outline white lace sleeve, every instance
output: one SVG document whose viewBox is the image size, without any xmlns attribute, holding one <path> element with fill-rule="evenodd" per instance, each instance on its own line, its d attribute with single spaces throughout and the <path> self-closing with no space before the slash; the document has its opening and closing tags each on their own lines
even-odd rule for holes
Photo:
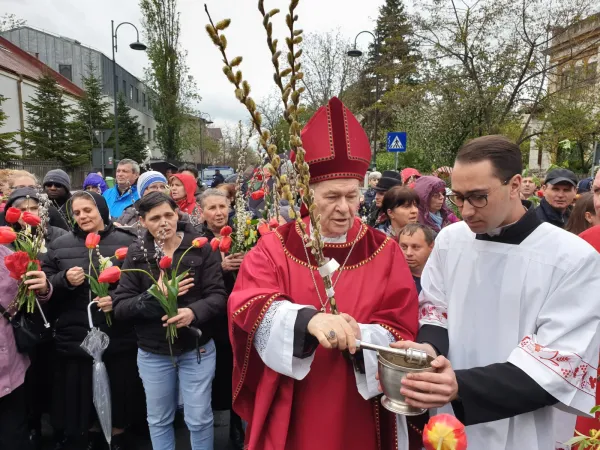
<svg viewBox="0 0 600 450">
<path fill-rule="evenodd" d="M 363 398 L 368 399 L 372 398 L 380 394 L 378 387 L 378 383 L 375 377 L 378 369 L 377 356 L 376 352 L 367 350 L 363 350 L 364 361 L 365 365 L 365 374 L 355 372 L 355 376 L 358 390 Z M 390 343 L 397 341 L 389 331 L 377 324 L 359 324 L 361 332 L 361 339 L 362 341 L 388 347 Z"/>
<path fill-rule="evenodd" d="M 286 375 L 298 380 L 303 379 L 308 373 L 314 357 L 314 353 L 309 357 L 300 359 L 293 356 L 294 328 L 298 310 L 309 307 L 305 305 L 298 305 L 285 300 L 272 302 L 256 332 L 254 339 L 254 345 L 263 362 L 271 369 L 281 374 Z"/>
</svg>

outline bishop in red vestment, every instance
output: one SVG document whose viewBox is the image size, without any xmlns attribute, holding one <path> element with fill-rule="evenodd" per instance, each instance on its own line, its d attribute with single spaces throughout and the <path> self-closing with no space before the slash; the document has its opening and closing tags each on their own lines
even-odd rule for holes
<svg viewBox="0 0 600 450">
<path fill-rule="evenodd" d="M 348 347 L 353 351 L 355 338 L 386 346 L 399 339 L 414 340 L 418 327 L 418 304 L 415 286 L 399 246 L 383 234 L 361 223 L 355 216 L 359 203 L 359 182 L 364 178 L 370 159 L 370 148 L 367 136 L 355 117 L 336 97 L 314 115 L 303 131 L 302 136 L 325 243 L 324 254 L 342 266 L 332 275 L 340 316 L 329 315 L 325 289 L 313 256 L 304 244 L 298 224 L 292 222 L 263 237 L 245 259 L 229 302 L 230 334 L 234 356 L 233 388 L 234 410 L 249 423 L 245 443 L 249 450 L 408 450 L 406 421 L 382 409 L 378 400 L 376 355 L 370 351 L 358 352 L 354 358 L 364 364 L 361 370 L 355 370 L 344 349 Z"/>
</svg>

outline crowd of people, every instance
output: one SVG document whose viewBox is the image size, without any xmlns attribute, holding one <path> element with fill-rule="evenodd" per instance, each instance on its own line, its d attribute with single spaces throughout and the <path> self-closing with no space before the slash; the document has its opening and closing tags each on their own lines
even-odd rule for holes
<svg viewBox="0 0 600 450">
<path fill-rule="evenodd" d="M 423 421 L 392 414 L 380 405 L 376 355 L 356 349 L 356 340 L 400 348 L 416 348 L 432 356 L 434 372 L 407 377 L 401 391 L 411 407 L 452 411 L 466 426 L 471 448 L 497 450 L 558 448 L 573 435 L 576 417 L 586 415 L 595 404 L 600 313 L 591 300 L 600 283 L 600 175 L 582 180 L 566 168 L 550 170 L 542 181 L 522 167 L 519 147 L 499 135 L 470 140 L 459 150 L 454 167 L 423 174 L 414 168 L 367 173 L 371 146 L 356 118 L 335 98 L 306 125 L 303 135 L 326 258 L 337 261 L 332 288 L 325 287 L 319 265 L 289 213 L 291 208 L 301 214 L 301 206 L 282 201 L 275 232 L 263 234 L 250 252 L 214 251 L 209 244 L 195 248 L 195 239 L 205 237 L 209 242 L 235 223 L 236 195 L 241 187 L 250 216 L 261 220 L 269 203 L 253 191 L 275 189 L 269 171 L 250 170 L 242 183 L 226 184 L 218 173 L 211 188 L 199 187 L 197 168 L 183 165 L 176 173 L 142 172 L 138 163 L 124 158 L 118 164 L 113 188 L 97 173 L 89 173 L 80 190 L 74 190 L 67 172 L 51 169 L 41 180 L 23 170 L 0 170 L 0 224 L 19 232 L 28 225 L 5 217 L 13 210 L 49 217 L 43 230 L 46 250 L 39 254 L 41 269 L 27 272 L 26 288 L 35 292 L 53 335 L 26 354 L 17 350 L 10 321 L 19 280 L 12 279 L 2 259 L 16 249 L 10 243 L 0 248 L 0 449 L 40 449 L 42 414 L 49 414 L 54 449 L 108 449 L 93 401 L 92 359 L 80 346 L 89 331 L 88 306 L 94 300 L 91 321 L 110 338 L 103 357 L 110 382 L 113 450 L 133 449 L 146 428 L 154 450 L 175 449 L 174 422 L 182 413 L 193 450 L 213 449 L 213 411 L 231 410 L 230 436 L 233 447 L 267 450 L 299 449 L 421 449 Z M 162 256 L 181 262 L 177 314 L 169 317 L 152 293 L 154 279 L 166 294 Z M 110 254 L 127 247 L 127 256 L 111 262 L 122 269 L 120 281 L 111 284 L 107 296 L 95 296 L 89 280 Z M 346 126 L 346 143 L 321 134 Z M 595 419 L 579 419 L 578 430 L 599 429 Z M 334 290 L 341 315 L 334 315 L 327 300 Z M 92 252 L 85 238 L 91 233 L 99 234 L 99 243 Z M 166 326 L 177 326 L 177 340 L 165 340 Z M 319 156 L 331 151 L 334 164 Z M 365 176 L 369 187 L 360 190 Z"/>
</svg>

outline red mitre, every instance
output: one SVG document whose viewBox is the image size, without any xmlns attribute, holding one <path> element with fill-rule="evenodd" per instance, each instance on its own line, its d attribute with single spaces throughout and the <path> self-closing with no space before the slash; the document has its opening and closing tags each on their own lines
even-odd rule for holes
<svg viewBox="0 0 600 450">
<path fill-rule="evenodd" d="M 345 178 L 353 178 L 363 181 L 371 160 L 371 150 L 369 140 L 361 125 L 352 113 L 337 97 L 333 97 L 326 106 L 321 107 L 308 122 L 302 131 L 301 137 L 306 154 L 305 159 L 310 167 L 311 183 L 316 183 L 327 180 Z"/>
</svg>

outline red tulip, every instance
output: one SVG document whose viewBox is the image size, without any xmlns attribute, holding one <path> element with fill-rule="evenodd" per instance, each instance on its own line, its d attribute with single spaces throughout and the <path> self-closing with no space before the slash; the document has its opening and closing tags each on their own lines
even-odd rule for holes
<svg viewBox="0 0 600 450">
<path fill-rule="evenodd" d="M 272 231 L 268 224 L 266 223 L 262 223 L 262 224 L 258 226 L 258 231 L 261 236 L 263 236 L 272 232 Z"/>
<path fill-rule="evenodd" d="M 275 218 L 271 218 L 269 222 L 269 227 L 273 229 L 277 228 L 280 225 L 278 220 Z"/>
<path fill-rule="evenodd" d="M 17 239 L 17 235 L 13 229 L 7 226 L 1 226 L 0 229 L 0 244 L 9 244 L 13 242 Z"/>
<path fill-rule="evenodd" d="M 219 248 L 220 244 L 220 239 L 216 238 L 213 238 L 211 241 L 210 246 L 211 244 L 212 251 L 216 251 Z"/>
<path fill-rule="evenodd" d="M 121 274 L 121 269 L 117 266 L 111 266 L 100 273 L 98 280 L 99 283 L 114 283 L 120 280 Z"/>
<path fill-rule="evenodd" d="M 251 193 L 251 198 L 254 200 L 259 200 L 263 198 L 264 198 L 265 193 L 263 189 L 260 189 Z"/>
<path fill-rule="evenodd" d="M 226 226 L 221 229 L 220 234 L 222 236 L 230 236 L 232 233 L 232 227 L 228 226 Z"/>
<path fill-rule="evenodd" d="M 232 238 L 229 236 L 224 236 L 221 240 L 219 247 L 219 250 L 224 253 L 228 253 L 231 247 L 232 243 Z"/>
<path fill-rule="evenodd" d="M 23 213 L 21 219 L 27 224 L 33 227 L 38 227 L 36 226 L 40 225 L 41 221 L 40 217 L 28 211 Z"/>
<path fill-rule="evenodd" d="M 423 443 L 426 450 L 467 450 L 467 437 L 465 431 L 465 426 L 457 419 L 453 416 L 448 414 L 441 414 L 431 418 L 423 430 Z"/>
<path fill-rule="evenodd" d="M 5 221 L 8 223 L 15 223 L 20 219 L 21 215 L 21 211 L 15 207 L 11 207 L 6 210 L 5 215 Z"/>
<path fill-rule="evenodd" d="M 30 262 L 29 256 L 26 252 L 22 251 L 18 251 L 4 257 L 4 262 L 6 267 L 9 271 L 10 277 L 19 281 L 28 270 L 27 269 Z"/>
<path fill-rule="evenodd" d="M 537 195 L 539 198 L 543 198 L 544 196 L 544 192 L 543 190 L 539 190 L 537 191 Z"/>
<path fill-rule="evenodd" d="M 199 238 L 195 238 L 192 242 L 192 246 L 196 248 L 200 248 L 207 244 L 208 242 L 208 238 L 204 237 L 197 237 Z"/>
<path fill-rule="evenodd" d="M 115 256 L 117 260 L 123 260 L 125 259 L 127 255 L 128 249 L 127 247 L 123 247 L 118 249 L 115 251 Z"/>
<path fill-rule="evenodd" d="M 85 245 L 88 249 L 92 249 L 96 248 L 99 244 L 101 238 L 99 234 L 95 233 L 89 233 L 86 238 Z"/>
<path fill-rule="evenodd" d="M 172 258 L 167 256 L 163 256 L 160 261 L 159 263 L 159 267 L 164 270 L 171 268 L 172 264 Z"/>
</svg>

